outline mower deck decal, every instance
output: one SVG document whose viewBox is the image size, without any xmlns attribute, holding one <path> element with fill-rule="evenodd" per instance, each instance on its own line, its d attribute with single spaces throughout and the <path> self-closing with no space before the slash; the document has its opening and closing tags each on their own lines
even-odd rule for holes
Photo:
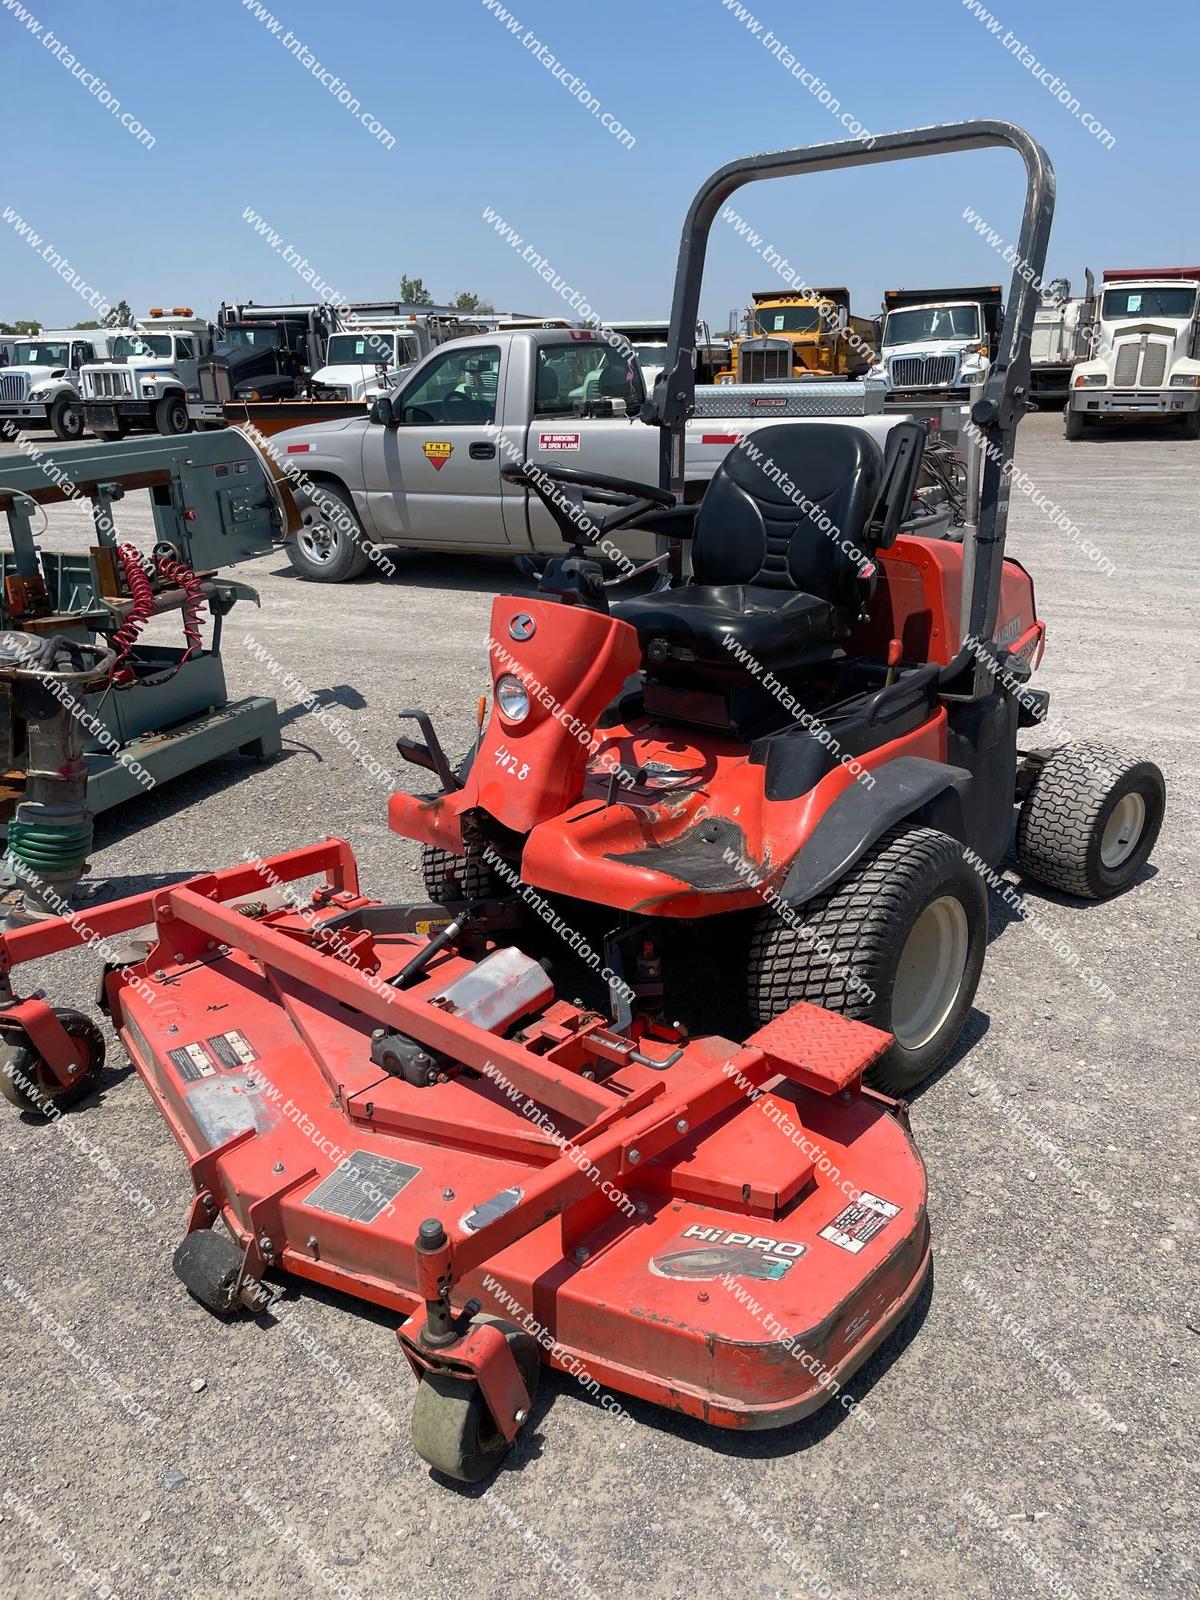
<svg viewBox="0 0 1200 1600">
<path fill-rule="evenodd" d="M 253 1064 L 260 1057 L 241 1030 L 231 1029 L 224 1033 L 209 1037 L 205 1042 L 208 1049 L 217 1059 L 220 1066 L 236 1069 Z"/>
<path fill-rule="evenodd" d="M 201 1078 L 214 1075 L 216 1071 L 216 1065 L 202 1044 L 194 1043 L 169 1051 L 168 1056 L 183 1082 L 195 1082 Z"/>
<path fill-rule="evenodd" d="M 344 1163 L 327 1176 L 304 1200 L 305 1205 L 364 1224 L 372 1223 L 421 1171 L 417 1166 L 361 1150 L 349 1152 Z"/>
<path fill-rule="evenodd" d="M 807 1247 L 799 1241 L 778 1240 L 771 1237 L 692 1224 L 670 1249 L 651 1258 L 648 1264 L 652 1276 L 709 1281 L 728 1276 L 775 1281 L 785 1276 L 793 1264 L 805 1254 Z"/>
<path fill-rule="evenodd" d="M 436 471 L 440 471 L 453 452 L 453 444 L 448 441 L 425 441 L 422 447 L 424 453 Z"/>
<path fill-rule="evenodd" d="M 819 1237 L 850 1253 L 857 1254 L 899 1214 L 900 1207 L 864 1191 L 857 1201 L 847 1206 L 820 1232 Z"/>
</svg>

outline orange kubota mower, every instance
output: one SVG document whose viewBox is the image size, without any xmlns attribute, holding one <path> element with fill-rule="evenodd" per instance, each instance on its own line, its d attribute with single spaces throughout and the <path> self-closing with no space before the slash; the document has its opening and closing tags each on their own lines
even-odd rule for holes
<svg viewBox="0 0 1200 1600">
<path fill-rule="evenodd" d="M 5 1093 L 32 1111 L 54 1112 L 93 1087 L 103 1036 L 84 1016 L 12 994 L 11 968 L 90 938 L 142 940 L 109 955 L 102 1004 L 190 1164 L 196 1195 L 174 1268 L 192 1293 L 218 1313 L 268 1306 L 272 1270 L 342 1289 L 397 1312 L 401 1347 L 417 1378 L 412 1440 L 432 1466 L 466 1481 L 491 1472 L 531 1414 L 542 1362 L 725 1427 L 777 1427 L 817 1409 L 882 1342 L 917 1296 L 930 1263 L 924 1172 L 896 1092 L 938 1066 L 959 1034 L 980 974 L 988 923 L 983 868 L 999 862 L 1013 833 L 1024 869 L 1061 889 L 1099 898 L 1131 883 L 1154 843 L 1164 799 L 1158 770 L 1091 746 L 1017 758 L 1017 725 L 1045 708 L 1024 684 L 1044 642 L 1028 574 L 1004 555 L 1008 463 L 1026 398 L 1034 294 L 1016 274 L 996 362 L 972 415 L 987 444 L 978 518 L 961 541 L 906 534 L 925 435 L 899 420 L 883 446 L 851 423 L 770 426 L 725 460 L 698 507 L 679 503 L 701 272 L 710 222 L 735 188 L 754 179 L 1001 145 L 1023 157 L 1029 182 L 1018 259 L 1042 271 L 1054 183 L 1042 149 L 1010 123 L 979 122 L 747 158 L 715 173 L 695 198 L 683 230 L 666 367 L 642 420 L 662 430 L 661 488 L 556 469 L 512 468 L 512 481 L 541 496 L 575 548 L 540 572 L 540 597 L 493 603 L 493 706 L 469 760 L 453 770 L 423 712 L 424 742 L 399 747 L 440 781 L 435 793 L 391 796 L 391 828 L 424 844 L 428 905 L 382 903 L 361 894 L 350 848 L 337 838 L 241 866 L 1 935 Z M 585 546 L 634 521 L 667 537 L 665 584 L 616 602 Z M 594 925 L 604 955 L 572 963 L 531 910 L 531 900 L 579 937 Z M 613 508 L 585 540 L 567 491 Z"/>
</svg>

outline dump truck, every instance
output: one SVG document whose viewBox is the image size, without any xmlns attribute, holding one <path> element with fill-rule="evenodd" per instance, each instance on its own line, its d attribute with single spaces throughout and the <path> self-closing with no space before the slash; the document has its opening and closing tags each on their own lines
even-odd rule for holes
<svg viewBox="0 0 1200 1600">
<path fill-rule="evenodd" d="M 1065 438 L 1076 441 L 1108 421 L 1178 421 L 1186 438 L 1200 438 L 1200 266 L 1149 269 L 1112 269 L 1104 272 L 1096 322 L 1091 339 L 1091 353 L 1074 366 L 1065 417 Z"/>
<path fill-rule="evenodd" d="M 895 289 L 886 291 L 883 298 L 884 319 L 878 360 L 871 375 L 882 378 L 898 404 L 909 394 L 934 394 L 965 400 L 971 389 L 983 382 L 989 370 L 1004 313 L 1002 291 L 999 285 L 932 289 Z"/>
<path fill-rule="evenodd" d="M 1090 354 L 1090 338 L 1094 320 L 1095 303 L 1093 274 L 1088 269 L 1085 273 L 1086 286 L 1084 296 L 1072 296 L 1068 279 L 1054 280 L 1036 310 L 1030 340 L 1030 397 L 1034 403 L 1061 404 L 1069 398 L 1071 372 L 1076 363 Z"/>
<path fill-rule="evenodd" d="M 746 315 L 746 333 L 734 341 L 729 370 L 721 376 L 726 381 L 743 383 L 774 382 L 817 376 L 860 376 L 871 366 L 875 351 L 874 325 L 871 320 L 851 314 L 849 292 L 845 287 L 830 287 L 789 294 L 772 291 L 754 292 L 752 306 Z"/>
<path fill-rule="evenodd" d="M 199 399 L 193 411 L 193 421 L 224 422 L 223 403 L 237 400 L 282 400 L 309 393 L 312 374 L 324 364 L 326 341 L 337 324 L 336 313 L 325 303 L 270 305 L 222 302 L 217 315 L 217 333 L 210 356 L 199 364 Z"/>
<path fill-rule="evenodd" d="M 475 332 L 474 328 L 457 317 L 411 313 L 401 316 L 348 316 L 347 325 L 329 335 L 324 364 L 313 374 L 310 386 L 314 400 L 366 400 L 394 385 L 398 372 L 418 361 L 443 342 Z"/>
</svg>

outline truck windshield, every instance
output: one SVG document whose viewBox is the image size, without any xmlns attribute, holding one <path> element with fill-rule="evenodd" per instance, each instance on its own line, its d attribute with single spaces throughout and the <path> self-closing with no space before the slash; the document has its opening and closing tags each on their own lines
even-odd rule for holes
<svg viewBox="0 0 1200 1600">
<path fill-rule="evenodd" d="M 820 328 L 822 320 L 820 307 L 814 306 L 759 310 L 755 315 L 754 322 L 755 331 L 760 334 L 770 334 L 780 332 L 807 332 L 816 331 Z"/>
<path fill-rule="evenodd" d="M 52 367 L 68 365 L 69 344 L 65 342 L 40 342 L 18 347 L 14 353 L 13 364 L 22 366 L 41 365 Z"/>
<path fill-rule="evenodd" d="M 980 335 L 978 307 L 971 305 L 955 305 L 896 311 L 887 315 L 882 342 L 886 345 L 902 345 L 910 343 L 948 339 L 978 339 Z"/>
<path fill-rule="evenodd" d="M 113 342 L 111 359 L 122 363 L 132 357 L 145 356 L 170 359 L 172 355 L 172 342 L 169 335 L 134 335 L 117 337 Z"/>
<path fill-rule="evenodd" d="M 392 364 L 395 359 L 393 336 L 389 334 L 365 332 L 357 334 L 335 334 L 329 338 L 326 359 L 328 365 L 352 364 L 367 365 Z"/>
<path fill-rule="evenodd" d="M 282 331 L 279 327 L 260 324 L 232 324 L 225 327 L 221 335 L 222 342 L 229 345 L 258 348 L 280 348 L 282 344 Z"/>
<path fill-rule="evenodd" d="M 1102 316 L 1104 320 L 1118 320 L 1135 317 L 1156 316 L 1171 318 L 1186 318 L 1191 316 L 1196 296 L 1195 289 L 1178 287 L 1164 288 L 1136 288 L 1109 289 L 1104 293 Z"/>
<path fill-rule="evenodd" d="M 667 346 L 663 343 L 639 343 L 634 346 L 634 351 L 639 364 L 646 366 L 662 367 L 664 365 Z"/>
</svg>

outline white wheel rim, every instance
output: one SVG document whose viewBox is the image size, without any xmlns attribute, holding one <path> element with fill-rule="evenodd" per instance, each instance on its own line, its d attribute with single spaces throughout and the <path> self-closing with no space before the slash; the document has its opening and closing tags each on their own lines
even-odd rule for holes
<svg viewBox="0 0 1200 1600">
<path fill-rule="evenodd" d="M 969 926 L 965 908 L 957 898 L 946 894 L 927 905 L 918 917 L 905 942 L 897 966 L 892 998 L 891 1026 L 898 1043 L 907 1050 L 919 1050 L 937 1034 L 952 1011 L 961 990 L 969 948 Z"/>
<path fill-rule="evenodd" d="M 1100 845 L 1100 860 L 1105 868 L 1112 870 L 1124 864 L 1135 851 L 1144 830 L 1146 815 L 1145 799 L 1136 791 L 1131 791 L 1121 798 L 1105 826 Z"/>
</svg>

